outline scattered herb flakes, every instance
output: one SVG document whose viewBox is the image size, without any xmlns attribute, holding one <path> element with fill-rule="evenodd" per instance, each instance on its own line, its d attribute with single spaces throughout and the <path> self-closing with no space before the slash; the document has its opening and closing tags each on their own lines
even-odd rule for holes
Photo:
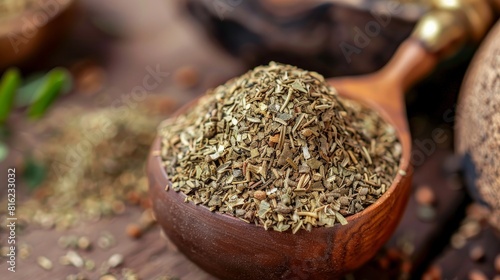
<svg viewBox="0 0 500 280">
<path fill-rule="evenodd" d="M 387 190 L 398 171 L 401 148 L 393 128 L 382 120 L 375 112 L 358 104 L 340 97 L 319 74 L 302 70 L 292 66 L 273 63 L 266 66 L 261 66 L 210 91 L 187 113 L 163 122 L 159 130 L 162 137 L 161 155 L 173 189 L 187 195 L 187 201 L 207 206 L 211 210 L 235 216 L 245 221 L 278 231 L 290 230 L 294 233 L 301 229 L 309 230 L 318 226 L 331 227 L 336 223 L 347 224 L 345 217 L 361 211 L 373 203 Z"/>
<path fill-rule="evenodd" d="M 45 166 L 45 179 L 37 189 L 37 194 L 19 210 L 22 220 L 46 227 L 68 228 L 84 221 L 94 221 L 103 217 L 117 215 L 124 212 L 124 202 L 146 206 L 148 198 L 148 187 L 144 166 L 151 144 L 156 134 L 156 128 L 159 122 L 159 117 L 138 109 L 122 108 L 109 108 L 88 112 L 75 108 L 56 111 L 43 125 L 44 134 L 39 137 L 42 143 L 34 155 L 36 162 Z M 110 246 L 103 241 L 97 245 L 104 247 Z M 87 246 L 81 242 L 80 246 Z"/>
<path fill-rule="evenodd" d="M 123 255 L 119 254 L 113 254 L 108 260 L 108 265 L 112 268 L 118 267 L 119 266 L 123 263 L 124 259 Z"/>
<path fill-rule="evenodd" d="M 1 1 L 0 2 L 0 22 L 18 15 L 27 10 L 32 9 L 41 4 L 39 2 L 38 0 L 3 0 Z"/>
<path fill-rule="evenodd" d="M 45 270 L 51 270 L 53 266 L 53 264 L 51 260 L 46 257 L 42 256 L 39 256 L 37 259 L 37 264 Z"/>
</svg>

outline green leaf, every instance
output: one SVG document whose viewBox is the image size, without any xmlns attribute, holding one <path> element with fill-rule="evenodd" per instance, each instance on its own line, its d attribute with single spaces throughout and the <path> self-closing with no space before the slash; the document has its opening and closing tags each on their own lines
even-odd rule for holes
<svg viewBox="0 0 500 280">
<path fill-rule="evenodd" d="M 42 85 L 38 89 L 34 97 L 34 101 L 28 109 L 28 116 L 33 119 L 36 119 L 42 117 L 50 106 L 55 100 L 59 94 L 63 91 L 65 85 L 70 84 L 71 77 L 69 73 L 66 69 L 62 68 L 56 68 L 47 73 L 47 74 Z"/>
<path fill-rule="evenodd" d="M 0 141 L 4 141 L 10 136 L 11 132 L 7 126 L 4 126 L 0 124 Z"/>
<path fill-rule="evenodd" d="M 26 183 L 28 187 L 29 188 L 33 190 L 34 189 L 41 185 L 41 184 L 44 180 L 46 176 L 46 171 L 45 167 L 41 164 L 40 164 L 31 158 L 27 158 L 25 163 L 24 170 L 22 174 L 22 178 Z"/>
<path fill-rule="evenodd" d="M 45 74 L 39 73 L 30 76 L 26 78 L 23 84 L 18 90 L 15 100 L 15 104 L 17 108 L 29 106 L 34 100 L 34 97 L 37 91 L 37 89 L 41 87 L 45 80 Z"/>
<path fill-rule="evenodd" d="M 0 162 L 1 162 L 7 158 L 9 150 L 6 144 L 2 142 L 0 142 Z"/>
<path fill-rule="evenodd" d="M 13 107 L 14 99 L 17 90 L 21 82 L 21 77 L 18 68 L 9 68 L 4 74 L 0 82 L 0 123 L 4 123 L 7 119 Z"/>
<path fill-rule="evenodd" d="M 47 79 L 47 75 L 40 73 L 36 73 L 26 78 L 24 83 L 18 90 L 16 97 L 15 104 L 17 108 L 25 107 L 31 105 L 35 101 L 35 97 L 37 93 L 37 89 L 41 88 Z M 73 80 L 68 72 L 69 79 L 66 80 L 62 88 L 61 94 L 66 94 L 70 92 L 73 87 Z"/>
</svg>

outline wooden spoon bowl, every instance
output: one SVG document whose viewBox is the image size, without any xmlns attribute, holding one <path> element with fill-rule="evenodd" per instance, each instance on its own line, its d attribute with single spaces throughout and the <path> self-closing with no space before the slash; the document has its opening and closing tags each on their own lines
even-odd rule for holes
<svg viewBox="0 0 500 280">
<path fill-rule="evenodd" d="M 266 231 L 263 227 L 245 223 L 235 217 L 210 211 L 207 207 L 184 202 L 185 193 L 164 190 L 166 186 L 171 184 L 162 166 L 161 158 L 156 154 L 160 149 L 160 139 L 156 139 L 148 163 L 148 170 L 151 197 L 158 222 L 168 236 L 188 258 L 205 270 L 223 279 L 279 279 L 297 276 L 301 279 L 325 279 L 334 276 L 339 276 L 360 266 L 370 259 L 392 234 L 404 210 L 410 190 L 411 176 L 398 174 L 394 182 L 384 195 L 374 204 L 357 214 L 347 217 L 348 224 L 343 226 L 338 224 L 330 228 L 313 228 L 311 232 L 302 230 L 293 235 L 290 231 L 282 233 L 274 231 Z M 404 149 L 400 167 L 409 174 L 409 149 Z"/>
<path fill-rule="evenodd" d="M 151 197 L 158 222 L 169 237 L 187 257 L 204 269 L 212 274 L 225 279 L 276 279 L 296 277 L 300 279 L 322 279 L 340 276 L 359 267 L 372 257 L 383 244 L 389 239 L 402 215 L 410 192 L 412 170 L 410 164 L 411 144 L 402 101 L 402 89 L 395 83 L 390 81 L 393 76 L 387 74 L 399 69 L 392 68 L 364 78 L 334 79 L 330 81 L 339 91 L 341 95 L 356 99 L 377 110 L 385 120 L 394 126 L 402 146 L 402 155 L 399 166 L 400 171 L 387 191 L 371 206 L 357 214 L 347 217 L 348 224 L 343 226 L 338 224 L 330 228 L 314 228 L 309 232 L 303 230 L 295 234 L 288 232 L 265 231 L 263 227 L 245 223 L 238 219 L 228 215 L 210 211 L 207 207 L 184 202 L 186 195 L 180 192 L 165 191 L 165 187 L 171 184 L 166 174 L 159 156 L 160 144 L 159 137 L 154 143 L 148 164 Z M 183 114 L 194 105 L 196 101 L 177 112 L 177 115 Z M 395 55 L 395 62 L 388 64 L 395 66 L 402 62 L 402 57 Z M 407 46 L 403 46 L 401 52 L 414 56 Z"/>
</svg>

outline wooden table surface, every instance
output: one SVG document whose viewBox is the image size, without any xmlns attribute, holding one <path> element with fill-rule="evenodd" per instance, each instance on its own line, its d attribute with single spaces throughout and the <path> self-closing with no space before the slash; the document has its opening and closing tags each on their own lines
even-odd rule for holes
<svg viewBox="0 0 500 280">
<path fill-rule="evenodd" d="M 209 42 L 200 27 L 190 22 L 182 12 L 178 2 L 153 0 L 139 4 L 131 0 L 116 0 L 108 1 L 86 0 L 81 2 L 81 8 L 86 17 L 78 22 L 74 33 L 67 44 L 65 50 L 55 56 L 50 63 L 73 63 L 82 57 L 100 61 L 107 74 L 107 89 L 101 97 L 90 97 L 77 93 L 60 101 L 58 107 L 78 103 L 93 107 L 107 105 L 124 93 L 130 92 L 133 87 L 141 84 L 147 66 L 157 67 L 170 74 L 183 65 L 190 65 L 196 68 L 200 74 L 200 84 L 188 89 L 180 89 L 169 76 L 155 91 L 176 104 L 169 109 L 173 110 L 209 88 L 243 72 L 244 66 Z M 437 196 L 436 215 L 432 221 L 424 222 L 416 215 L 419 207 L 413 194 L 402 221 L 391 239 L 375 258 L 362 268 L 348 275 L 347 279 L 419 279 L 432 264 L 441 267 L 442 279 L 468 279 L 471 270 L 480 269 L 491 279 L 500 273 L 494 271 L 493 262 L 496 254 L 500 253 L 500 237 L 485 224 L 480 234 L 468 241 L 465 247 L 459 250 L 450 247 L 449 240 L 465 215 L 465 206 L 471 202 L 454 171 L 446 171 L 445 165 L 451 154 L 450 148 L 438 150 L 427 157 L 425 163 L 417 167 L 413 187 L 429 186 Z M 94 260 L 97 265 L 95 271 L 85 271 L 86 279 L 99 279 L 99 264 L 108 260 L 111 255 L 118 253 L 124 256 L 123 266 L 110 270 L 118 277 L 124 268 L 133 269 L 141 279 L 214 279 L 184 257 L 169 240 L 161 235 L 159 227 L 155 225 L 139 239 L 132 239 L 126 235 L 126 226 L 139 218 L 143 210 L 135 206 L 128 206 L 124 213 L 115 217 L 81 225 L 67 231 L 46 230 L 30 226 L 17 236 L 19 244 L 27 244 L 31 249 L 30 257 L 18 261 L 16 273 L 6 272 L 7 266 L 3 258 L 0 264 L 1 279 L 64 279 L 83 270 L 75 267 L 59 265 L 58 259 L 68 251 L 56 245 L 60 236 L 72 234 L 88 237 L 94 246 L 88 251 L 78 251 L 82 257 Z M 89 21 L 102 20 L 110 15 L 122 28 L 117 32 L 120 38 L 113 38 L 92 27 Z M 116 246 L 105 250 L 95 246 L 97 239 L 105 232 L 112 234 L 116 239 Z M 486 249 L 486 257 L 480 262 L 471 261 L 469 251 L 474 244 L 480 244 Z M 7 167 L 14 164 L 23 151 L 13 151 L 6 162 L 0 164 L 2 181 Z M 37 257 L 42 255 L 52 260 L 55 266 L 48 272 L 36 264 Z M 18 124 L 12 142 L 16 141 L 29 125 L 16 116 Z M 26 190 L 19 190 L 25 196 L 17 199 L 25 200 L 29 194 Z M 2 231 L 1 245 L 5 242 Z"/>
</svg>

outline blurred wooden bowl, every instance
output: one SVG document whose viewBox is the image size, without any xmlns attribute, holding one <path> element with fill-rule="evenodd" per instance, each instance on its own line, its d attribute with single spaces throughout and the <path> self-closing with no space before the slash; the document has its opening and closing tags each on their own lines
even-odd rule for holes
<svg viewBox="0 0 500 280">
<path fill-rule="evenodd" d="M 55 46 L 68 32 L 75 17 L 76 5 L 76 0 L 53 0 L 51 1 L 44 1 L 35 7 L 26 10 L 20 14 L 4 20 L 0 21 L 0 70 L 12 66 L 17 66 L 29 63 L 36 63 L 35 59 L 44 52 Z"/>
<path fill-rule="evenodd" d="M 475 55 L 461 89 L 456 115 L 456 152 L 464 157 L 464 168 L 467 186 L 474 198 L 489 207 L 492 211 L 489 222 L 500 231 L 500 159 L 499 155 L 500 149 L 500 22 L 490 31 Z"/>
</svg>

